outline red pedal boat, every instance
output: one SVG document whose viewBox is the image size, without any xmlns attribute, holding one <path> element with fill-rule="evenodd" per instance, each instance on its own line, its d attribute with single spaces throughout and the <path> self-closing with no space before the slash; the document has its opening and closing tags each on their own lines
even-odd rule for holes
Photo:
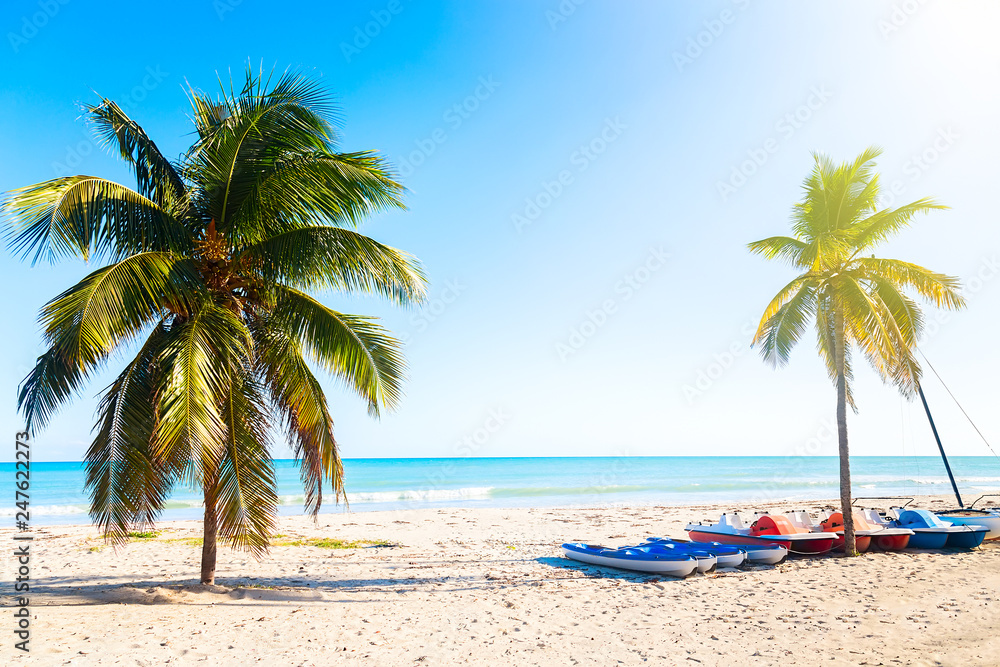
<svg viewBox="0 0 1000 667">
<path fill-rule="evenodd" d="M 843 552 L 845 543 L 842 521 L 838 524 L 825 517 L 823 523 L 817 523 L 808 512 L 801 510 L 790 513 L 786 516 L 791 524 L 797 528 L 806 530 L 810 532 L 828 532 L 836 534 L 837 538 L 832 549 Z M 866 532 L 856 525 L 855 542 L 857 552 L 866 552 L 871 544 L 871 536 Z"/>
<path fill-rule="evenodd" d="M 861 540 L 866 539 L 870 541 L 871 546 L 883 551 L 900 551 L 907 547 L 913 531 L 908 529 L 898 528 L 888 528 L 870 523 L 863 512 L 855 509 L 852 512 L 854 520 L 857 547 L 859 551 L 865 551 L 861 547 Z M 842 550 L 844 541 L 843 536 L 843 516 L 841 512 L 828 512 L 820 523 L 821 529 L 838 533 L 839 539 L 833 548 Z"/>
<path fill-rule="evenodd" d="M 689 523 L 686 529 L 692 541 L 705 542 L 715 541 L 730 544 L 750 544 L 754 543 L 775 544 L 783 546 L 793 553 L 802 554 L 820 554 L 830 552 L 837 538 L 836 533 L 814 532 L 795 527 L 785 516 L 764 514 L 758 515 L 749 526 L 737 512 L 723 514 L 717 523 Z"/>
</svg>

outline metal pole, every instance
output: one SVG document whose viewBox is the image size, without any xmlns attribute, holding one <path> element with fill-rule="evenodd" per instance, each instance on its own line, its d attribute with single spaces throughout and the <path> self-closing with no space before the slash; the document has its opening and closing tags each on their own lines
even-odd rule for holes
<svg viewBox="0 0 1000 667">
<path fill-rule="evenodd" d="M 927 416 L 938 447 L 957 500 L 960 508 L 965 508 L 962 499 L 939 435 L 921 386 L 919 384 L 917 389 Z"/>
</svg>

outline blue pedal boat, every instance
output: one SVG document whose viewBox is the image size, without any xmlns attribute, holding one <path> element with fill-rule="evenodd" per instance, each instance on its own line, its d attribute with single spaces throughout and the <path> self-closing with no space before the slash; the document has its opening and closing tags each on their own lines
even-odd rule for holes
<svg viewBox="0 0 1000 667">
<path fill-rule="evenodd" d="M 615 549 L 581 543 L 563 543 L 562 548 L 565 556 L 577 561 L 589 564 L 641 572 L 667 575 L 682 578 L 693 574 L 699 567 L 699 559 L 692 555 L 663 550 L 652 550 L 646 547 Z M 711 568 L 714 569 L 714 558 Z"/>
<path fill-rule="evenodd" d="M 955 525 L 940 518 L 928 510 L 893 508 L 885 517 L 881 517 L 883 523 L 889 523 L 894 527 L 912 530 L 914 534 L 910 537 L 909 548 L 937 549 L 947 547 L 968 549 L 977 547 L 983 542 L 989 529 L 979 525 Z"/>
</svg>

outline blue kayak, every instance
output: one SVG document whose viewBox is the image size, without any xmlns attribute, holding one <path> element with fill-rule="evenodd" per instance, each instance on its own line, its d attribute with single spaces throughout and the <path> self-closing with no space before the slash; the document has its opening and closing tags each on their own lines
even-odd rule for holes
<svg viewBox="0 0 1000 667">
<path fill-rule="evenodd" d="M 686 577 L 692 574 L 698 569 L 699 561 L 695 556 L 666 550 L 657 550 L 644 547 L 615 549 L 581 543 L 563 543 L 562 548 L 565 556 L 574 560 L 590 564 L 642 572 L 668 575 L 678 577 Z"/>
<path fill-rule="evenodd" d="M 668 538 L 647 538 L 649 542 L 662 543 L 668 543 L 695 549 L 706 550 L 717 555 L 719 566 L 730 566 L 725 563 L 733 561 L 727 558 L 735 550 L 743 553 L 745 562 L 775 565 L 782 563 L 787 558 L 788 549 L 780 545 L 758 544 L 730 544 L 718 542 L 693 542 Z"/>
<path fill-rule="evenodd" d="M 693 555 L 708 555 L 715 556 L 718 567 L 737 567 L 743 564 L 747 557 L 746 551 L 740 548 L 729 545 L 715 545 L 675 541 L 669 538 L 647 538 L 647 544 L 663 549 L 670 550 L 679 553 L 689 553 Z"/>
</svg>

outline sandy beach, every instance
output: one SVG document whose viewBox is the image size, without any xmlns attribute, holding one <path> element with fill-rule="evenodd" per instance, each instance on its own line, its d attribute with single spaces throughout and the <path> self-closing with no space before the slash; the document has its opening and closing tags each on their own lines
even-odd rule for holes
<svg viewBox="0 0 1000 667">
<path fill-rule="evenodd" d="M 684 521 L 717 515 L 719 506 L 490 509 L 430 509 L 321 515 L 316 525 L 307 517 L 282 518 L 278 543 L 261 563 L 229 549 L 220 550 L 218 586 L 208 588 L 197 585 L 200 525 L 191 521 L 163 522 L 158 537 L 136 541 L 117 551 L 103 547 L 93 526 L 61 526 L 36 529 L 32 563 L 32 632 L 30 657 L 14 651 L 8 632 L 3 652 L 17 664 L 129 665 L 208 664 L 326 665 L 352 663 L 379 665 L 543 665 L 676 664 L 981 665 L 1000 665 L 1000 544 L 989 544 L 971 553 L 875 552 L 850 560 L 837 557 L 795 558 L 777 567 L 749 567 L 679 580 L 613 571 L 574 563 L 562 558 L 558 545 L 570 538 L 614 545 L 636 543 L 651 535 L 682 535 Z M 316 538 L 386 542 L 399 546 L 334 549 L 307 545 Z M 825 507 L 828 503 L 773 503 L 772 508 Z M 920 504 L 947 503 L 946 498 L 924 498 Z M 0 536 L 11 545 L 12 531 L 3 530 Z"/>
</svg>

